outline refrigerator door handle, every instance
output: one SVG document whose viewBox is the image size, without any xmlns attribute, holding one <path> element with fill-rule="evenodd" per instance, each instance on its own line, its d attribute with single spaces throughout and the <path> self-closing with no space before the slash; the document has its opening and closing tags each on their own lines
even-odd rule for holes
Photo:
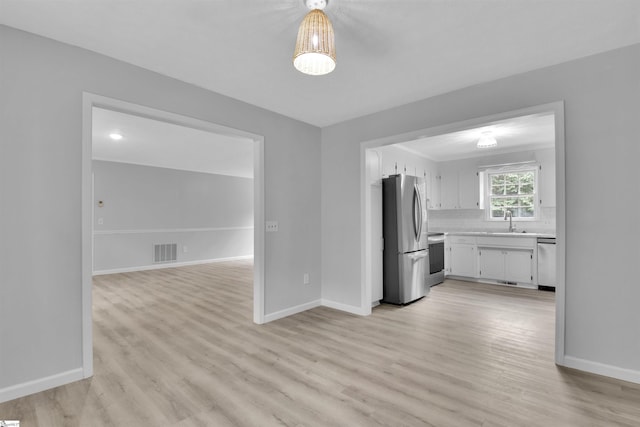
<svg viewBox="0 0 640 427">
<path fill-rule="evenodd" d="M 411 259 L 414 260 L 415 260 L 423 258 L 428 256 L 428 251 L 424 250 L 422 250 L 416 253 L 413 253 L 407 256 Z"/>
<path fill-rule="evenodd" d="M 422 209 L 419 190 L 416 184 L 414 184 L 413 205 L 413 215 L 414 229 L 416 241 L 419 242 L 421 233 L 422 223 Z"/>
</svg>

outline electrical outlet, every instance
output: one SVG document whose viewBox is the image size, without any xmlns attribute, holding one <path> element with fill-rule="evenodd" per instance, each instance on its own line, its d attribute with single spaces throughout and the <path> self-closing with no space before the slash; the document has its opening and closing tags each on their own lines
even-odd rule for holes
<svg viewBox="0 0 640 427">
<path fill-rule="evenodd" d="M 184 245 L 183 248 L 183 253 L 187 253 L 188 251 L 188 249 L 186 245 Z"/>
<path fill-rule="evenodd" d="M 266 232 L 277 232 L 278 230 L 278 222 L 276 221 L 266 221 Z"/>
<path fill-rule="evenodd" d="M 311 284 L 310 283 L 309 273 L 304 273 L 303 277 L 303 281 L 305 285 Z"/>
<path fill-rule="evenodd" d="M 102 218 L 98 218 L 98 222 L 97 220 L 98 225 L 103 225 L 104 223 L 104 219 Z"/>
</svg>

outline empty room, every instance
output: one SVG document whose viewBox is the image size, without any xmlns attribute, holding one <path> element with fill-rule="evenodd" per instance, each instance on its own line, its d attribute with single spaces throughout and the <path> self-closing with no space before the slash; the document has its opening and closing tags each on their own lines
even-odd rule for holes
<svg viewBox="0 0 640 427">
<path fill-rule="evenodd" d="M 586 426 L 640 426 L 640 289 L 637 285 L 640 231 L 633 214 L 639 211 L 637 122 L 640 115 L 640 3 L 634 0 L 514 0 L 408 1 L 338 0 L 109 2 L 0 0 L 0 258 L 0 424 L 11 426 Z"/>
</svg>

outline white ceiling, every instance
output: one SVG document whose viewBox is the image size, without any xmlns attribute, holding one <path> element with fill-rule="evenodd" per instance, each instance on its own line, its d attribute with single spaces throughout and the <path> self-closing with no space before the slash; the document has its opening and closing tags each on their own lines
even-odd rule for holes
<svg viewBox="0 0 640 427">
<path fill-rule="evenodd" d="M 498 154 L 555 147 L 555 128 L 553 112 L 544 114 L 536 114 L 488 123 L 483 126 L 430 137 L 422 138 L 398 144 L 396 146 L 423 157 L 436 161 L 445 161 Z M 492 148 L 477 148 L 477 143 L 482 133 L 491 131 L 497 141 L 498 145 Z"/>
<path fill-rule="evenodd" d="M 93 108 L 92 120 L 93 144 L 93 159 L 103 160 L 167 168 L 250 178 L 253 176 L 253 141 L 247 138 L 231 137 L 141 117 L 99 108 Z M 118 141 L 113 140 L 108 136 L 116 131 L 124 137 Z"/>
<path fill-rule="evenodd" d="M 0 0 L 0 23 L 35 33 L 95 51 L 318 126 L 324 126 L 475 84 L 640 42 L 640 0 L 331 0 L 325 11 L 334 25 L 338 58 L 336 71 L 326 76 L 314 77 L 301 74 L 293 68 L 291 61 L 298 26 L 307 11 L 301 0 L 18 0 Z"/>
</svg>

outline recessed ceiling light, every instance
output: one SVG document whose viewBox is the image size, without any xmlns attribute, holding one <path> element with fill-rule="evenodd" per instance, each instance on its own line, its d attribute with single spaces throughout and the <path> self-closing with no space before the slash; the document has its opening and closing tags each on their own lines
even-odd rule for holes
<svg viewBox="0 0 640 427">
<path fill-rule="evenodd" d="M 110 134 L 109 135 L 109 136 L 112 140 L 117 141 L 121 140 L 123 139 L 123 135 L 119 133 L 115 132 Z"/>
</svg>

